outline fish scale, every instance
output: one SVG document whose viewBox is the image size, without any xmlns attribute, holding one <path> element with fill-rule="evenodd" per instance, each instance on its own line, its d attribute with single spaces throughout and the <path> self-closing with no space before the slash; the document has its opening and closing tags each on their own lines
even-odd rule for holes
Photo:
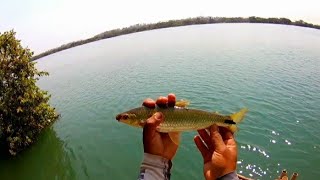
<svg viewBox="0 0 320 180">
<path fill-rule="evenodd" d="M 152 109 L 144 107 L 139 107 L 117 115 L 116 119 L 126 124 L 137 127 L 143 127 L 147 119 L 157 112 L 161 112 L 164 116 L 164 121 L 157 128 L 158 131 L 163 132 L 175 132 L 190 131 L 202 129 L 206 128 L 216 123 L 219 126 L 229 127 L 235 131 L 237 130 L 236 126 L 244 117 L 247 111 L 246 107 L 242 109 L 237 113 L 233 114 L 229 116 L 226 116 L 215 113 L 202 110 L 176 107 L 174 108 L 158 108 Z"/>
</svg>

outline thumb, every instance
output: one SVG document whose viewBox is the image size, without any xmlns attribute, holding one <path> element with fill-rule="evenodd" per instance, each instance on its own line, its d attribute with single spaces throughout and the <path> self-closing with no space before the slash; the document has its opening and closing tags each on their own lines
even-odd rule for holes
<svg viewBox="0 0 320 180">
<path fill-rule="evenodd" d="M 146 140 L 152 139 L 154 136 L 155 135 L 157 126 L 163 121 L 163 117 L 162 113 L 158 112 L 156 113 L 147 120 L 145 126 L 144 124 L 143 133 L 143 138 L 144 142 Z"/>
<path fill-rule="evenodd" d="M 212 125 L 210 129 L 210 134 L 211 140 L 214 146 L 214 151 L 215 151 L 220 153 L 224 151 L 225 147 L 225 145 L 221 135 L 218 130 L 218 126 L 216 125 Z"/>
</svg>

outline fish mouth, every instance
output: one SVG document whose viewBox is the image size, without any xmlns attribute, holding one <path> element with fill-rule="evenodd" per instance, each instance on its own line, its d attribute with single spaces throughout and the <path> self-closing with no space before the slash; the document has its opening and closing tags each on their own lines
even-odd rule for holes
<svg viewBox="0 0 320 180">
<path fill-rule="evenodd" d="M 120 115 L 122 114 L 118 114 L 116 117 L 116 120 L 119 121 L 120 121 L 122 116 Z"/>
</svg>

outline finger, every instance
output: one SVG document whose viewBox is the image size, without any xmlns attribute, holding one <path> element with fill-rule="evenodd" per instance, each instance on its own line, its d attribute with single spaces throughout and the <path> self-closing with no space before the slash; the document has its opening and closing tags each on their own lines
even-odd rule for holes
<svg viewBox="0 0 320 180">
<path fill-rule="evenodd" d="M 221 135 L 223 139 L 223 140 L 227 140 L 228 139 L 233 138 L 233 136 L 231 132 L 228 128 L 224 127 L 218 127 L 219 131 L 219 132 Z"/>
<path fill-rule="evenodd" d="M 282 171 L 280 175 L 281 180 L 282 179 L 287 179 L 285 180 L 289 179 L 287 177 L 288 175 L 286 170 L 285 169 L 283 170 Z"/>
<path fill-rule="evenodd" d="M 291 177 L 291 180 L 296 180 L 298 176 L 298 173 L 294 172 Z"/>
<path fill-rule="evenodd" d="M 209 135 L 205 129 L 200 129 L 202 130 L 198 130 L 198 132 L 201 138 L 204 142 L 210 151 L 214 151 L 214 147 L 212 143 L 211 139 Z"/>
<path fill-rule="evenodd" d="M 223 141 L 222 137 L 219 132 L 218 130 L 218 126 L 216 125 L 212 125 L 210 129 L 210 137 L 213 144 L 215 148 L 215 151 L 219 152 L 223 152 L 225 148 L 225 145 Z"/>
<path fill-rule="evenodd" d="M 226 145 L 236 145 L 236 144 L 233 133 L 227 128 L 223 127 L 219 127 L 219 132 L 221 135 L 223 140 Z"/>
<path fill-rule="evenodd" d="M 157 126 L 163 121 L 163 117 L 162 113 L 158 112 L 153 115 L 153 116 L 148 119 L 143 129 L 143 141 L 145 142 L 149 142 L 155 135 Z"/>
<path fill-rule="evenodd" d="M 175 94 L 171 93 L 169 94 L 168 95 L 168 107 L 174 107 L 175 106 L 176 98 Z"/>
<path fill-rule="evenodd" d="M 171 140 L 168 133 L 160 133 L 162 139 L 166 141 L 170 142 Z"/>
<path fill-rule="evenodd" d="M 164 149 L 163 153 L 163 157 L 164 157 L 170 160 L 174 157 L 177 151 L 179 145 L 173 142 L 171 138 L 172 138 L 170 133 L 170 135 L 167 133 L 160 133 Z"/>
<path fill-rule="evenodd" d="M 153 108 L 151 109 L 155 108 L 156 103 L 153 99 L 149 98 L 148 98 L 144 100 L 142 105 L 148 108 Z"/>
<path fill-rule="evenodd" d="M 161 96 L 157 99 L 156 104 L 157 106 L 162 108 L 166 108 L 168 103 L 168 98 L 166 97 Z"/>
<path fill-rule="evenodd" d="M 198 149 L 202 155 L 204 162 L 205 163 L 210 161 L 211 154 L 210 152 L 201 139 L 199 135 L 198 135 L 194 137 L 194 141 Z"/>
</svg>

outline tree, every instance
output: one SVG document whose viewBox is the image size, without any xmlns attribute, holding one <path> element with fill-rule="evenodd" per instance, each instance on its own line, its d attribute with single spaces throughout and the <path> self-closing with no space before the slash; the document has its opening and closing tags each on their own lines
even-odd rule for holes
<svg viewBox="0 0 320 180">
<path fill-rule="evenodd" d="M 3 148 L 12 155 L 14 155 L 34 143 L 41 131 L 45 128 L 51 125 L 54 121 L 58 119 L 58 115 L 53 107 L 50 106 L 48 102 L 50 97 L 47 92 L 42 90 L 35 85 L 40 76 L 48 75 L 48 72 L 38 71 L 35 66 L 35 62 L 31 62 L 31 58 L 33 54 L 28 48 L 23 48 L 20 43 L 20 41 L 15 38 L 15 31 L 9 31 L 2 34 L 0 32 L 0 147 Z"/>
</svg>

